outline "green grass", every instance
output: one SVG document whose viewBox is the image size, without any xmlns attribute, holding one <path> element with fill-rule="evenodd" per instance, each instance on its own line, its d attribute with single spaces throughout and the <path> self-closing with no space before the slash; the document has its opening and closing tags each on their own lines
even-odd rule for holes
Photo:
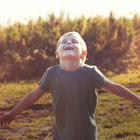
<svg viewBox="0 0 140 140">
<path fill-rule="evenodd" d="M 137 105 L 126 100 L 111 94 L 106 91 L 101 90 L 99 94 L 98 103 L 95 114 L 98 130 L 98 136 L 99 140 L 138 140 L 140 139 L 140 106 Z M 25 140 L 44 140 L 47 136 L 46 140 L 51 140 L 51 134 L 52 124 L 54 117 L 52 112 L 51 103 L 51 94 L 46 94 L 37 102 L 29 108 L 16 117 L 16 119 L 12 123 L 8 129 L 0 129 L 0 139 L 3 140 L 20 140 L 18 139 Z M 24 80 L 26 81 L 21 81 L 17 83 L 15 82 L 10 82 L 0 83 L 0 115 L 4 114 L 11 109 L 30 91 L 37 86 L 38 80 L 29 80 L 31 81 Z M 140 96 L 140 71 L 134 71 L 127 74 L 114 75 L 110 73 L 107 76 L 110 80 L 121 84 L 127 87 L 139 96 Z"/>
</svg>

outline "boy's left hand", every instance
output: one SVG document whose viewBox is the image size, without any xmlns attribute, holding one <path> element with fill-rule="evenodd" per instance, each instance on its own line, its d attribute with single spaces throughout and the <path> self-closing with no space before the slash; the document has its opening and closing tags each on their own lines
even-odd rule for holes
<svg viewBox="0 0 140 140">
<path fill-rule="evenodd" d="M 5 114 L 0 117 L 0 123 L 2 128 L 8 128 L 10 124 L 13 120 L 15 118 L 9 113 L 11 112 L 9 112 Z"/>
</svg>

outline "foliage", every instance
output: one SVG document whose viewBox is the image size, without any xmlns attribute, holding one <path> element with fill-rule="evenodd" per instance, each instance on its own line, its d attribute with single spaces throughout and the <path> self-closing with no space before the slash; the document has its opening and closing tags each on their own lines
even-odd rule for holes
<svg viewBox="0 0 140 140">
<path fill-rule="evenodd" d="M 17 22 L 15 24 L 5 27 L 0 26 L 0 81 L 13 80 L 25 79 L 30 78 L 36 78 L 41 76 L 47 67 L 49 67 L 58 63 L 55 59 L 55 53 L 57 41 L 62 34 L 69 31 L 75 31 L 79 32 L 84 39 L 87 45 L 88 50 L 87 63 L 92 65 L 96 65 L 101 68 L 104 72 L 111 71 L 118 73 L 127 71 L 125 70 L 132 67 L 135 68 L 140 64 L 140 19 L 138 15 L 134 15 L 132 20 L 125 17 L 115 18 L 115 17 L 112 11 L 107 19 L 100 16 L 86 18 L 84 15 L 80 17 L 76 17 L 75 19 L 70 19 L 70 16 L 68 14 L 64 19 L 64 14 L 65 13 L 61 12 L 59 17 L 57 17 L 52 13 L 48 15 L 46 19 L 39 17 L 37 21 L 29 20 L 27 25 Z"/>
</svg>

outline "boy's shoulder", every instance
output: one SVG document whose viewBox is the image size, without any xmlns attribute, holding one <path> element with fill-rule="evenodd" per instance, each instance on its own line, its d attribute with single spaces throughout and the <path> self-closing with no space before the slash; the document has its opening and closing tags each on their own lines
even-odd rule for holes
<svg viewBox="0 0 140 140">
<path fill-rule="evenodd" d="M 48 72 L 54 72 L 59 69 L 59 65 L 55 65 L 55 66 L 50 67 L 45 70 Z"/>
<path fill-rule="evenodd" d="M 96 67 L 98 66 L 92 65 L 84 64 L 84 67 L 85 71 L 89 72 L 93 74 L 98 74 L 102 75 L 101 71 Z"/>
<path fill-rule="evenodd" d="M 82 66 L 87 69 L 93 70 L 97 69 L 97 66 L 85 64 Z"/>
</svg>

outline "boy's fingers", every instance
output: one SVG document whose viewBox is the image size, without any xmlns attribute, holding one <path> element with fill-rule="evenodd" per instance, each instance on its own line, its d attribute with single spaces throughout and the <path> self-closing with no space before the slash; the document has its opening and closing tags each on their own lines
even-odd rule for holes
<svg viewBox="0 0 140 140">
<path fill-rule="evenodd" d="M 1 116 L 0 121 L 1 127 L 3 127 L 4 121 L 3 122 L 2 118 Z"/>
<path fill-rule="evenodd" d="M 6 127 L 7 122 L 5 122 L 3 126 L 5 129 Z"/>
<path fill-rule="evenodd" d="M 5 128 L 9 128 L 8 127 L 10 123 L 11 122 L 7 122 L 5 125 Z"/>
<path fill-rule="evenodd" d="M 3 124 L 2 128 L 6 128 L 6 123 L 3 123 Z"/>
<path fill-rule="evenodd" d="M 8 128 L 11 122 L 8 122 L 7 124 L 7 128 Z"/>
<path fill-rule="evenodd" d="M 3 126 L 5 128 L 7 128 L 9 125 L 11 123 L 6 121 Z"/>
<path fill-rule="evenodd" d="M 2 122 L 1 122 L 1 126 L 2 128 L 4 123 Z"/>
<path fill-rule="evenodd" d="M 0 123 L 2 121 L 2 117 L 0 117 Z"/>
<path fill-rule="evenodd" d="M 0 127 L 5 128 L 10 124 L 7 122 L 3 122 L 2 120 L 1 125 L 2 126 Z"/>
</svg>

